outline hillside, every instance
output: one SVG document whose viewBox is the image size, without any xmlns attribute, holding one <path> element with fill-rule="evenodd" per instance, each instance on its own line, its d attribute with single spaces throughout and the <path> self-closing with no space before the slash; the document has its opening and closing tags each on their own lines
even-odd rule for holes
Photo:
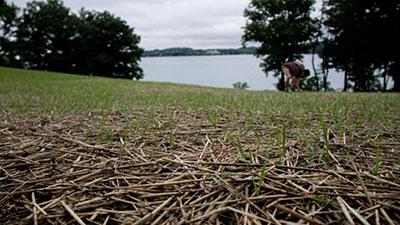
<svg viewBox="0 0 400 225">
<path fill-rule="evenodd" d="M 4 68 L 0 69 L 0 224 L 237 224 L 345 224 L 351 220 L 355 224 L 366 223 L 395 224 L 400 223 L 398 208 L 400 201 L 400 155 L 399 151 L 400 133 L 400 95 L 375 93 L 288 93 L 248 91 L 151 82 L 133 81 Z"/>
</svg>

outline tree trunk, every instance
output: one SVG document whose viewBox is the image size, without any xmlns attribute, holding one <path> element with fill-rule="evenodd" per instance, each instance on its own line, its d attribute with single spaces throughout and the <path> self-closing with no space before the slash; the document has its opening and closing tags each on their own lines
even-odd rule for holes
<svg viewBox="0 0 400 225">
<path fill-rule="evenodd" d="M 396 74 L 398 75 L 396 75 L 393 77 L 394 81 L 394 86 L 392 90 L 395 92 L 400 92 L 400 75 Z"/>
<path fill-rule="evenodd" d="M 391 66 L 391 67 L 389 72 L 392 77 L 394 82 L 394 86 L 392 90 L 392 91 L 396 92 L 400 92 L 400 62 L 398 61 Z"/>
<path fill-rule="evenodd" d="M 322 64 L 321 62 L 322 68 L 322 88 L 325 90 L 323 91 L 328 91 L 328 82 L 329 68 L 328 61 L 326 57 L 322 57 Z"/>
<path fill-rule="evenodd" d="M 328 91 L 328 80 L 329 70 L 327 64 L 324 64 L 323 69 L 323 85 L 324 91 Z"/>
<path fill-rule="evenodd" d="M 314 72 L 315 78 L 315 83 L 317 92 L 318 91 L 320 91 L 319 79 L 317 71 L 315 65 L 315 55 L 316 47 L 313 47 L 312 52 L 312 67 Z"/>
<path fill-rule="evenodd" d="M 344 72 L 344 86 L 343 91 L 346 92 L 347 92 L 348 86 L 348 76 L 347 67 Z"/>
<path fill-rule="evenodd" d="M 384 66 L 383 75 L 382 73 L 383 79 L 383 90 L 381 91 L 386 92 L 387 90 L 387 81 L 388 83 L 387 77 L 388 63 L 385 63 Z"/>
</svg>

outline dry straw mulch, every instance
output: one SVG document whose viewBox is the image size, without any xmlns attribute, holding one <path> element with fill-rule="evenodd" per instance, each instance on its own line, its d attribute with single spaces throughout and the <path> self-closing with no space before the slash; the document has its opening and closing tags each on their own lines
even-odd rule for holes
<svg viewBox="0 0 400 225">
<path fill-rule="evenodd" d="M 381 145 L 381 162 L 377 176 L 370 174 L 376 158 L 376 146 L 370 143 L 339 144 L 332 138 L 328 150 L 318 144 L 313 160 L 305 151 L 305 145 L 299 137 L 289 136 L 283 154 L 278 145 L 268 149 L 273 153 L 267 154 L 265 148 L 270 143 L 263 143 L 245 135 L 240 139 L 229 139 L 226 131 L 231 130 L 233 135 L 244 122 L 221 118 L 217 127 L 213 127 L 200 116 L 177 115 L 170 124 L 168 116 L 156 118 L 153 126 L 137 126 L 130 121 L 140 122 L 144 115 L 139 113 L 129 115 L 117 113 L 106 115 L 100 114 L 76 115 L 53 119 L 38 117 L 3 117 L 0 124 L 0 224 L 400 224 L 400 167 L 396 163 L 399 137 L 388 137 Z M 269 135 L 276 135 L 274 127 L 260 124 L 261 140 Z M 321 156 L 328 157 L 329 165 L 322 163 Z M 130 128 L 135 128 L 135 132 L 130 132 Z"/>
</svg>

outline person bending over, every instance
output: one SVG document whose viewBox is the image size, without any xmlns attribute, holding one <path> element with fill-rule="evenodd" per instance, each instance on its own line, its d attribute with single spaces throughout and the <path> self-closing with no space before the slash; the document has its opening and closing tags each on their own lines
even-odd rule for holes
<svg viewBox="0 0 400 225">
<path fill-rule="evenodd" d="M 288 88 L 290 80 L 292 80 L 292 83 L 295 87 L 296 91 L 301 92 L 300 83 L 300 78 L 303 77 L 304 73 L 304 64 L 298 59 L 297 59 L 293 62 L 288 62 L 283 64 L 282 67 L 282 71 L 286 77 L 285 84 L 284 82 L 285 87 L 285 91 L 288 91 Z"/>
</svg>

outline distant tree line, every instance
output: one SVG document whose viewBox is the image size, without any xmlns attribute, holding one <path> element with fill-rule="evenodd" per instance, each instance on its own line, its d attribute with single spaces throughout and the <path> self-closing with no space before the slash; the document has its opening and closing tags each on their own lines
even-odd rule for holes
<svg viewBox="0 0 400 225">
<path fill-rule="evenodd" d="M 229 55 L 250 54 L 255 54 L 256 50 L 256 48 L 254 47 L 250 47 L 234 49 L 198 49 L 179 47 L 175 47 L 177 48 L 158 49 L 152 50 L 146 50 L 143 55 L 143 57 L 150 57 L 171 56 L 192 56 L 213 55 Z"/>
<path fill-rule="evenodd" d="M 233 85 L 234 89 L 239 89 L 243 90 L 249 88 L 250 88 L 250 87 L 247 82 L 242 82 L 238 81 L 240 82 L 235 82 Z"/>
<path fill-rule="evenodd" d="M 313 65 L 314 76 L 309 77 L 305 84 L 310 90 L 330 90 L 328 81 L 329 69 L 333 68 L 344 72 L 345 76 L 344 83 L 344 91 L 388 91 L 388 78 L 393 78 L 394 84 L 393 91 L 400 92 L 400 61 L 399 44 L 400 36 L 398 31 L 400 27 L 400 0 L 323 0 L 320 17 L 312 17 L 311 13 L 315 4 L 315 0 L 252 0 L 244 13 L 247 20 L 242 38 L 244 45 L 248 42 L 259 42 L 260 46 L 256 51 L 256 56 L 262 59 L 261 66 L 267 75 L 270 74 L 281 77 L 277 86 L 279 90 L 283 90 L 283 84 L 284 76 L 281 71 L 281 66 L 284 62 L 298 58 L 302 58 L 302 53 L 309 52 L 319 55 L 322 60 L 322 65 Z"/>
<path fill-rule="evenodd" d="M 141 39 L 126 22 L 106 11 L 99 12 L 82 9 L 76 14 L 72 13 L 70 9 L 64 6 L 61 0 L 35 1 L 29 2 L 20 14 L 19 9 L 13 4 L 0 0 L 0 66 L 7 66 L 81 74 L 113 77 L 131 79 L 139 79 L 144 76 L 139 64 L 143 51 L 138 45 Z"/>
</svg>

